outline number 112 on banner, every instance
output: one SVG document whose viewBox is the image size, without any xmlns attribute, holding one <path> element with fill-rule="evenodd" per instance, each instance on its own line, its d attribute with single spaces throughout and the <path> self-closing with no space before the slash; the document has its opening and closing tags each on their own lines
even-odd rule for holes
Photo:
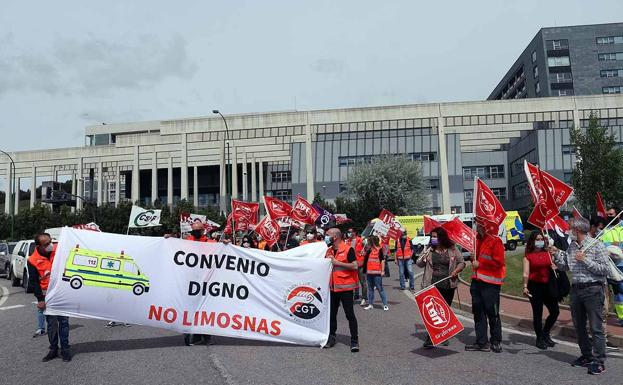
<svg viewBox="0 0 623 385">
<path fill-rule="evenodd" d="M 416 294 L 416 301 L 418 310 L 433 344 L 437 345 L 451 338 L 461 332 L 464 328 L 450 307 L 441 295 L 439 291 L 434 285 Z"/>
</svg>

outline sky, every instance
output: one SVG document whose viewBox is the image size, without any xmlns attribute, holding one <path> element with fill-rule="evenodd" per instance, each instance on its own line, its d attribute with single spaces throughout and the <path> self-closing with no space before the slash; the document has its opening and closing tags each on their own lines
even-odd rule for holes
<svg viewBox="0 0 623 385">
<path fill-rule="evenodd" d="M 98 2 L 74 0 L 36 1 L 0 0 L 0 150 L 14 151 L 83 146 L 84 130 L 87 125 L 205 116 L 218 108 L 225 114 L 293 110 L 322 109 L 485 99 L 541 27 L 623 21 L 623 1 L 539 0 L 434 1 L 298 0 L 213 1 L 113 0 Z"/>
</svg>

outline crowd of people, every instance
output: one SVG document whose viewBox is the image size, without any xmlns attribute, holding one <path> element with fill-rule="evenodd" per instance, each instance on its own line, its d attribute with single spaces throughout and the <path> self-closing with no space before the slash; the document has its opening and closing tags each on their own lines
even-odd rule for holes
<svg viewBox="0 0 623 385">
<path fill-rule="evenodd" d="M 337 314 L 342 306 L 349 325 L 351 340 L 350 347 L 352 352 L 359 352 L 358 326 L 354 308 L 356 302 L 366 310 L 373 309 L 377 290 L 383 311 L 390 311 L 382 279 L 389 274 L 388 259 L 392 257 L 397 265 L 400 289 L 415 292 L 414 263 L 422 269 L 421 289 L 435 285 L 446 302 L 451 306 L 457 289 L 459 275 L 469 262 L 473 271 L 470 288 L 475 329 L 475 343 L 464 346 L 466 351 L 502 352 L 502 328 L 500 316 L 500 291 L 506 274 L 505 247 L 500 237 L 486 232 L 483 226 L 477 225 L 475 252 L 465 258 L 459 247 L 452 241 L 444 227 L 434 228 L 429 235 L 429 244 L 422 249 L 416 248 L 406 231 L 392 245 L 374 233 L 362 238 L 353 227 L 344 232 L 337 228 L 325 230 L 311 226 L 298 230 L 285 228 L 274 245 L 270 246 L 255 232 L 239 233 L 234 236 L 218 232 L 206 233 L 202 224 L 193 224 L 191 232 L 184 238 L 192 241 L 233 243 L 241 247 L 277 252 L 316 242 L 325 242 L 328 247 L 326 257 L 331 259 L 333 266 L 330 283 L 330 328 L 328 342 L 325 347 L 330 348 L 336 344 Z M 527 239 L 523 264 L 523 294 L 529 299 L 533 312 L 533 323 L 538 349 L 547 349 L 556 346 L 550 335 L 560 313 L 559 304 L 568 294 L 578 344 L 582 354 L 572 365 L 587 368 L 589 374 L 601 374 L 605 369 L 607 338 L 605 322 L 608 312 L 608 295 L 612 287 L 620 318 L 623 319 L 623 312 L 620 306 L 623 298 L 623 285 L 608 280 L 610 273 L 609 259 L 622 264 L 623 224 L 619 224 L 616 209 L 608 210 L 612 218 L 597 218 L 590 221 L 580 217 L 569 219 L 569 247 L 565 250 L 554 247 L 551 239 L 544 232 L 532 231 Z M 42 316 L 45 306 L 45 297 L 55 249 L 49 234 L 42 233 L 35 236 L 36 250 L 28 260 L 30 283 L 38 302 L 39 335 L 45 333 Z M 64 361 L 71 361 L 68 339 L 68 317 L 46 316 L 50 348 L 43 360 L 48 361 L 58 356 L 60 343 L 60 354 Z M 200 340 L 210 345 L 210 335 L 187 335 L 183 336 L 186 345 L 193 345 Z M 426 350 L 435 347 L 428 336 L 423 345 Z M 543 323 L 543 307 L 550 313 Z M 571 281 L 567 279 L 566 271 L 571 272 Z"/>
</svg>

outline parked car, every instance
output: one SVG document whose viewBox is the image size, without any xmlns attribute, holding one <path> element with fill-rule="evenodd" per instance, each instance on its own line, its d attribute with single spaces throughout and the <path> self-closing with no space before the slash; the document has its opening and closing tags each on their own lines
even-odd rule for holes
<svg viewBox="0 0 623 385">
<path fill-rule="evenodd" d="M 8 275 L 10 264 L 10 249 L 8 243 L 4 242 L 0 242 L 0 272 L 1 272 Z"/>
<path fill-rule="evenodd" d="M 22 240 L 17 243 L 11 255 L 11 262 L 8 279 L 12 281 L 12 286 L 22 286 L 28 292 L 32 292 L 28 286 L 28 279 L 27 258 L 35 251 L 35 244 L 34 240 Z"/>
</svg>

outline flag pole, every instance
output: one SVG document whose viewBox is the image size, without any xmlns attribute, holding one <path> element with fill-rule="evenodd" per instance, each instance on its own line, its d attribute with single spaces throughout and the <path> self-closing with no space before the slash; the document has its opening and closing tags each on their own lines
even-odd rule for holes
<svg viewBox="0 0 623 385">
<path fill-rule="evenodd" d="M 420 290 L 413 295 L 416 296 L 423 292 L 440 283 L 447 280 L 452 278 L 452 277 L 450 274 L 449 276 L 442 279 Z"/>
<path fill-rule="evenodd" d="M 606 231 L 607 231 L 611 228 L 613 223 L 623 214 L 623 210 L 617 214 L 596 236 L 591 243 L 584 248 L 583 251 L 586 251 L 596 244 L 596 243 L 600 241 L 599 238 L 604 235 Z"/>
</svg>

